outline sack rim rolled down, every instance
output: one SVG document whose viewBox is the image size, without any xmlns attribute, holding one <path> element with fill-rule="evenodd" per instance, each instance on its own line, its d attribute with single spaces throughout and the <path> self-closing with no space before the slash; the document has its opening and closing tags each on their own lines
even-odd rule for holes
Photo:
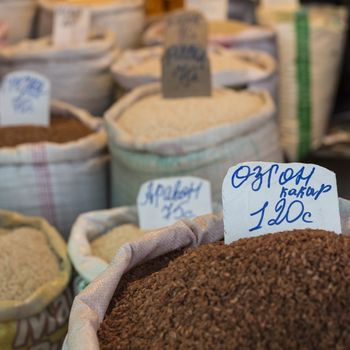
<svg viewBox="0 0 350 350">
<path fill-rule="evenodd" d="M 70 161 L 81 161 L 104 153 L 107 143 L 107 136 L 103 126 L 102 119 L 93 116 L 88 112 L 82 109 L 61 101 L 55 100 L 51 100 L 51 111 L 63 111 L 76 117 L 93 131 L 93 133 L 77 140 L 68 142 L 62 144 L 50 142 L 29 143 L 23 144 L 13 147 L 0 147 L 0 166 L 6 165 L 48 163 L 60 163 Z M 43 152 L 44 158 L 38 159 L 32 156 L 39 151 Z"/>
<path fill-rule="evenodd" d="M 37 229 L 45 235 L 50 245 L 54 250 L 55 255 L 60 259 L 60 275 L 56 278 L 48 282 L 41 286 L 24 301 L 0 301 L 0 322 L 4 322 L 29 317 L 39 313 L 65 290 L 69 282 L 71 274 L 71 264 L 69 260 L 66 245 L 63 239 L 54 227 L 49 224 L 46 220 L 40 217 L 34 217 L 27 216 L 14 212 L 0 209 L 0 225 L 14 228 L 26 226 Z"/>
<path fill-rule="evenodd" d="M 69 330 L 63 348 L 65 350 L 77 350 L 81 348 L 85 350 L 99 350 L 99 345 L 97 334 L 98 328 L 103 319 L 107 309 L 122 275 L 133 267 L 137 265 L 180 248 L 189 247 L 196 247 L 202 244 L 215 242 L 223 238 L 224 233 L 223 218 L 210 215 L 208 216 L 200 217 L 192 221 L 184 221 L 180 223 L 159 231 L 153 232 L 147 247 L 142 240 L 124 245 L 114 258 L 112 262 L 106 270 L 84 290 L 79 295 L 75 297 L 69 321 Z M 339 198 L 343 234 L 350 234 L 350 201 Z M 133 254 L 137 249 L 142 258 L 133 259 Z M 79 315 L 84 314 L 83 324 Z M 183 240 L 180 242 L 179 236 Z"/>
<path fill-rule="evenodd" d="M 269 120 L 273 120 L 276 109 L 270 94 L 266 90 L 256 91 L 247 90 L 246 92 L 252 94 L 260 94 L 264 101 L 264 104 L 261 109 L 257 114 L 238 122 L 233 122 L 210 128 L 200 132 L 193 133 L 189 135 L 176 138 L 164 139 L 151 142 L 137 142 L 125 131 L 118 127 L 116 120 L 133 104 L 137 101 L 143 98 L 161 91 L 161 85 L 157 83 L 141 86 L 135 89 L 115 103 L 111 108 L 107 110 L 104 116 L 108 137 L 108 141 L 111 147 L 115 144 L 116 146 L 130 150 L 141 151 L 167 156 L 182 155 L 201 150 L 220 144 L 238 137 L 250 131 L 255 130 L 262 126 Z"/>
</svg>

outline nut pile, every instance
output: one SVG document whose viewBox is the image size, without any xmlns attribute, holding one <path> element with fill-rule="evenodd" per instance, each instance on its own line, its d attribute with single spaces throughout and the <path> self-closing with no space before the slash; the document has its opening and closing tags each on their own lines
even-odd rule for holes
<svg viewBox="0 0 350 350">
<path fill-rule="evenodd" d="M 22 227 L 17 229 L 5 231 L 0 236 L 0 301 L 23 301 L 34 293 L 41 286 L 59 276 L 60 270 L 59 263 L 48 243 L 47 239 L 43 233 L 35 229 L 28 227 Z"/>
<path fill-rule="evenodd" d="M 109 263 L 111 262 L 114 256 L 119 249 L 126 243 L 134 241 L 140 238 L 144 235 L 144 232 L 135 225 L 131 224 L 126 224 L 117 227 L 96 239 L 91 242 L 91 249 L 93 255 L 99 257 Z"/>
<path fill-rule="evenodd" d="M 51 123 L 49 127 L 37 126 L 31 125 L 0 127 L 0 147 L 14 147 L 22 144 L 31 143 L 47 142 L 60 143 L 64 143 L 77 140 L 87 136 L 93 132 L 91 130 L 76 118 L 68 118 L 55 115 L 51 117 Z"/>
<path fill-rule="evenodd" d="M 139 267 L 126 274 L 118 287 L 98 334 L 101 349 L 330 349 L 348 349 L 350 341 L 350 237 L 317 230 L 299 230 L 240 240 L 230 245 L 225 245 L 221 242 L 187 250 L 179 256 L 172 257 L 170 263 L 160 264 L 156 270 L 157 259 L 153 263 L 153 270 L 144 275 L 140 274 Z"/>
</svg>

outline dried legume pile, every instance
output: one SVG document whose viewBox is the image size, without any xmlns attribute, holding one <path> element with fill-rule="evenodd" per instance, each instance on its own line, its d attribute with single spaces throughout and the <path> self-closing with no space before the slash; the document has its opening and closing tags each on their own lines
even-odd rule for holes
<svg viewBox="0 0 350 350">
<path fill-rule="evenodd" d="M 134 241 L 140 238 L 144 235 L 144 232 L 135 225 L 131 224 L 126 224 L 117 227 L 96 239 L 91 242 L 91 249 L 93 255 L 99 257 L 109 263 L 111 262 L 117 251 L 123 244 Z"/>
<path fill-rule="evenodd" d="M 32 228 L 26 227 L 10 230 L 6 234 L 0 235 L 0 300 L 23 301 L 30 296 L 42 285 L 58 277 L 60 273 L 59 262 L 50 247 L 44 233 Z"/>
<path fill-rule="evenodd" d="M 164 267 L 144 278 L 128 283 L 116 292 L 109 311 L 100 327 L 98 334 L 101 349 L 328 349 L 349 349 L 350 340 L 350 238 L 323 231 L 313 230 L 299 230 L 240 240 L 230 245 L 221 243 L 211 244 L 188 250 Z"/>
<path fill-rule="evenodd" d="M 194 133 L 203 131 L 210 128 L 242 120 L 255 114 L 260 110 L 264 103 L 263 97 L 255 92 L 241 91 L 235 91 L 227 89 L 218 89 L 213 92 L 213 97 L 194 97 L 178 99 L 163 99 L 160 94 L 150 95 L 136 102 L 127 109 L 117 121 L 118 126 L 138 141 L 148 142 L 162 139 L 173 138 L 190 135 Z"/>
<path fill-rule="evenodd" d="M 76 118 L 68 118 L 55 115 L 51 117 L 51 122 L 49 127 L 38 126 L 30 125 L 18 126 L 0 127 L 0 147 L 12 147 L 27 143 L 35 143 L 49 141 L 47 142 L 60 143 L 64 143 L 77 140 L 87 136 L 93 132 L 89 128 Z"/>
</svg>

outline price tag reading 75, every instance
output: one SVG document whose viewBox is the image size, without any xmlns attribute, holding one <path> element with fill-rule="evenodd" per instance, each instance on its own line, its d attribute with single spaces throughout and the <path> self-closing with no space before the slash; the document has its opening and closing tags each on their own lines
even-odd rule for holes
<svg viewBox="0 0 350 350">
<path fill-rule="evenodd" d="M 320 166 L 300 163 L 284 164 L 257 162 L 250 162 L 237 165 L 229 170 L 224 180 L 223 187 L 223 198 L 225 233 L 225 243 L 228 244 L 237 239 L 284 231 L 309 228 L 326 230 L 341 233 L 341 228 L 336 178 L 334 173 Z"/>
</svg>

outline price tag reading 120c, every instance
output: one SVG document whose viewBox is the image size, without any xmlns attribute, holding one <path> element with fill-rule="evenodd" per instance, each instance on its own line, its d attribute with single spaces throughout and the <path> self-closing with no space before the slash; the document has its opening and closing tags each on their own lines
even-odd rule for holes
<svg viewBox="0 0 350 350">
<path fill-rule="evenodd" d="M 173 224 L 180 220 L 187 219 L 192 219 L 198 216 L 212 214 L 211 189 L 209 181 L 194 177 L 173 177 L 154 180 L 147 182 L 142 185 L 138 195 L 137 202 L 140 225 L 140 229 L 149 230 L 156 229 L 168 226 Z"/>
<path fill-rule="evenodd" d="M 223 199 L 225 234 L 225 243 L 228 244 L 241 238 L 257 236 L 284 231 L 290 231 L 296 229 L 321 229 L 341 234 L 341 227 L 336 178 L 334 173 L 317 165 L 296 163 L 288 164 L 257 162 L 248 162 L 230 168 L 224 180 L 223 187 Z"/>
</svg>

